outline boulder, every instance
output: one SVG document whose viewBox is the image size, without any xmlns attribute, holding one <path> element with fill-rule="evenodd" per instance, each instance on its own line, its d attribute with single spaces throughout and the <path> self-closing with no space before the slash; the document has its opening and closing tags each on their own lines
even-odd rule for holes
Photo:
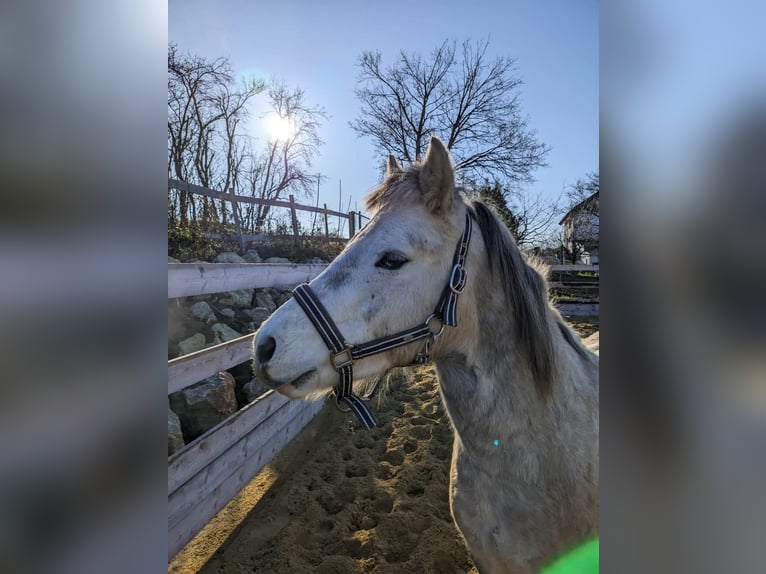
<svg viewBox="0 0 766 574">
<path fill-rule="evenodd" d="M 254 289 L 244 289 L 242 290 L 238 290 L 226 292 L 222 294 L 218 297 L 218 302 L 223 305 L 237 307 L 250 307 L 252 304 Z"/>
<path fill-rule="evenodd" d="M 213 334 L 213 344 L 219 344 L 242 336 L 242 334 L 236 331 L 227 325 L 221 323 L 217 323 L 211 326 L 211 330 Z"/>
<path fill-rule="evenodd" d="M 289 300 L 292 296 L 291 290 L 283 290 L 285 291 L 280 291 L 276 293 L 277 294 L 272 296 L 278 308 L 279 307 Z"/>
<path fill-rule="evenodd" d="M 200 301 L 191 306 L 190 311 L 193 316 L 198 319 L 207 323 L 215 321 L 216 317 L 214 311 L 206 301 Z"/>
<path fill-rule="evenodd" d="M 252 249 L 248 249 L 245 253 L 243 257 L 244 260 L 249 263 L 261 263 L 262 259 L 259 255 L 257 251 Z"/>
<path fill-rule="evenodd" d="M 218 263 L 246 263 L 245 259 L 244 259 L 236 253 L 232 252 L 224 252 L 219 254 L 214 258 L 213 262 Z"/>
<path fill-rule="evenodd" d="M 174 452 L 184 446 L 185 442 L 183 436 L 180 419 L 169 407 L 168 410 L 168 457 Z"/>
<path fill-rule="evenodd" d="M 179 392 L 169 395 L 171 409 L 178 415 L 185 440 L 189 442 L 225 419 L 237 410 L 234 379 L 228 372 L 221 372 Z"/>
<path fill-rule="evenodd" d="M 168 256 L 168 263 L 179 263 L 181 262 L 177 259 L 171 256 Z"/>
<path fill-rule="evenodd" d="M 271 312 L 267 309 L 263 307 L 256 307 L 251 309 L 244 309 L 243 312 L 246 315 L 251 318 L 256 327 L 262 323 L 270 316 Z"/>
<path fill-rule="evenodd" d="M 196 333 L 196 334 L 179 342 L 178 345 L 181 355 L 189 354 L 201 350 L 207 346 L 205 336 L 201 333 Z"/>
<path fill-rule="evenodd" d="M 254 307 L 260 307 L 265 308 L 271 313 L 275 311 L 277 307 L 275 302 L 270 293 L 266 291 L 259 291 L 261 290 L 255 292 Z"/>
<path fill-rule="evenodd" d="M 229 308 L 225 308 L 220 310 L 220 314 L 230 319 L 235 317 L 236 313 L 233 309 Z"/>
<path fill-rule="evenodd" d="M 265 260 L 266 263 L 290 263 L 290 262 L 287 258 L 281 257 L 270 257 Z"/>
</svg>

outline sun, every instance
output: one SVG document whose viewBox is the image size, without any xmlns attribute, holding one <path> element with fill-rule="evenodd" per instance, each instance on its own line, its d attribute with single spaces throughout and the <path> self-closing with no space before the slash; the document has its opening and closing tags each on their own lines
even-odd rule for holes
<svg viewBox="0 0 766 574">
<path fill-rule="evenodd" d="M 273 113 L 266 116 L 266 126 L 270 139 L 281 141 L 285 141 L 294 135 L 295 131 L 294 125 L 291 119 Z"/>
</svg>

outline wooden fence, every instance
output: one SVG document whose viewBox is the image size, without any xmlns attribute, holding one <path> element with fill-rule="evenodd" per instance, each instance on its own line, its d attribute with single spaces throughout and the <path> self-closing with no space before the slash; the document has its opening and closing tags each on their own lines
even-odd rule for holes
<svg viewBox="0 0 766 574">
<path fill-rule="evenodd" d="M 169 178 L 168 183 L 168 189 L 174 189 L 192 194 L 200 195 L 228 202 L 232 204 L 233 219 L 237 238 L 244 252 L 246 241 L 260 241 L 269 236 L 247 234 L 243 232 L 237 208 L 238 203 L 244 203 L 290 209 L 291 225 L 294 239 L 296 243 L 300 237 L 297 211 L 302 211 L 320 214 L 324 217 L 325 237 L 329 237 L 329 228 L 328 217 L 335 216 L 348 221 L 348 238 L 353 237 L 357 230 L 361 228 L 365 219 L 370 219 L 360 212 L 352 211 L 345 213 L 328 209 L 326 204 L 321 207 L 297 204 L 293 195 L 289 195 L 288 201 L 272 200 L 237 195 Z M 215 237 L 220 237 L 224 234 L 210 234 Z"/>
<path fill-rule="evenodd" d="M 567 316 L 599 316 L 599 265 L 586 265 L 550 265 L 549 293 L 562 315 Z"/>
<path fill-rule="evenodd" d="M 257 399 L 170 456 L 168 462 L 168 498 L 169 560 L 173 556 L 303 428 L 323 406 L 322 402 L 291 401 L 269 390 Z M 182 264 L 168 263 L 168 298 L 209 294 L 247 288 L 291 287 L 317 276 L 327 265 L 269 264 Z M 168 394 L 179 391 L 217 373 L 249 360 L 254 334 L 250 334 L 168 361 Z M 551 289 L 565 289 L 586 273 L 589 288 L 594 286 L 591 276 L 595 273 L 595 288 L 598 284 L 598 267 L 581 265 L 556 265 L 551 267 L 551 273 L 560 275 L 551 284 Z M 569 310 L 562 308 L 562 313 L 573 315 L 598 313 L 597 292 L 595 299 L 568 302 Z"/>
<path fill-rule="evenodd" d="M 318 413 L 324 402 L 291 401 L 273 391 L 268 391 L 257 399 L 170 456 L 168 462 L 168 560 L 172 557 L 240 490 Z M 326 266 L 319 265 L 261 264 L 232 265 L 227 264 L 168 264 L 168 298 L 207 294 L 245 288 L 290 287 L 313 278 Z M 168 361 L 168 394 L 181 390 L 206 378 L 250 359 L 253 333 Z"/>
</svg>

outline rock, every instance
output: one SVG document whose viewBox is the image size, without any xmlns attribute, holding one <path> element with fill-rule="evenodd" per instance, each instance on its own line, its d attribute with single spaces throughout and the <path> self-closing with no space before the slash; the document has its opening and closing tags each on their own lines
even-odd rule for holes
<svg viewBox="0 0 766 574">
<path fill-rule="evenodd" d="M 254 324 L 258 327 L 262 323 L 270 316 L 271 312 L 267 309 L 263 307 L 256 307 L 251 309 L 244 309 L 243 313 L 252 319 Z"/>
<path fill-rule="evenodd" d="M 223 305 L 238 307 L 250 307 L 252 304 L 254 289 L 245 289 L 241 290 L 238 290 L 226 292 L 219 296 L 218 301 Z"/>
<path fill-rule="evenodd" d="M 174 257 L 168 256 L 168 262 L 171 263 L 180 263 L 180 261 Z"/>
<path fill-rule="evenodd" d="M 213 334 L 213 344 L 219 344 L 242 336 L 241 334 L 230 327 L 222 323 L 217 323 L 211 326 L 211 330 Z"/>
<path fill-rule="evenodd" d="M 228 318 L 234 318 L 236 314 L 234 310 L 229 308 L 225 308 L 220 310 L 220 314 Z"/>
<path fill-rule="evenodd" d="M 325 265 L 328 263 L 321 258 L 315 257 L 306 261 L 307 264 Z"/>
<path fill-rule="evenodd" d="M 196 334 L 179 342 L 178 345 L 181 355 L 189 354 L 200 350 L 206 347 L 206 341 L 205 336 L 201 333 L 196 333 Z"/>
<path fill-rule="evenodd" d="M 252 249 L 248 249 L 245 253 L 243 257 L 244 260 L 249 263 L 261 263 L 262 259 L 259 255 L 257 251 Z"/>
<path fill-rule="evenodd" d="M 221 372 L 179 392 L 169 395 L 170 406 L 177 414 L 180 421 L 184 436 L 187 442 L 191 441 L 232 414 L 237 410 L 234 379 L 228 372 Z"/>
<path fill-rule="evenodd" d="M 240 256 L 236 253 L 232 252 L 224 252 L 219 254 L 215 257 L 213 262 L 218 263 L 244 263 L 247 261 Z"/>
<path fill-rule="evenodd" d="M 175 451 L 184 446 L 185 442 L 183 436 L 180 419 L 169 407 L 168 410 L 168 457 Z"/>
<path fill-rule="evenodd" d="M 213 310 L 207 302 L 203 301 L 199 301 L 193 305 L 190 309 L 192 315 L 196 318 L 202 321 L 207 322 L 212 322 L 216 320 L 215 314 Z"/>
<path fill-rule="evenodd" d="M 279 307 L 289 300 L 292 296 L 291 291 L 282 291 L 277 294 L 274 298 L 277 307 Z"/>
<path fill-rule="evenodd" d="M 271 313 L 276 310 L 277 306 L 272 297 L 268 292 L 264 291 L 255 291 L 255 307 L 260 307 L 265 308 Z"/>
<path fill-rule="evenodd" d="M 287 258 L 281 257 L 270 257 L 265 260 L 266 263 L 290 263 L 290 262 Z"/>
<path fill-rule="evenodd" d="M 245 404 L 249 404 L 271 388 L 263 382 L 257 379 L 253 379 L 242 386 L 242 392 Z"/>
</svg>

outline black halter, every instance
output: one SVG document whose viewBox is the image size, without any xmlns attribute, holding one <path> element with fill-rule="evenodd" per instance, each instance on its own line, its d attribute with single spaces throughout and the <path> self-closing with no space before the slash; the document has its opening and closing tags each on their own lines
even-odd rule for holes
<svg viewBox="0 0 766 574">
<path fill-rule="evenodd" d="M 330 351 L 330 362 L 339 373 L 340 381 L 339 385 L 335 390 L 336 403 L 340 407 L 340 401 L 344 402 L 360 421 L 365 429 L 370 430 L 376 426 L 376 419 L 363 401 L 352 390 L 354 361 L 366 357 L 406 345 L 421 339 L 426 339 L 421 351 L 417 353 L 413 362 L 406 366 L 424 364 L 430 362 L 430 350 L 432 342 L 442 333 L 445 325 L 453 327 L 457 325 L 457 297 L 464 290 L 466 282 L 465 258 L 469 247 L 472 230 L 472 220 L 467 212 L 464 231 L 457 245 L 448 282 L 433 313 L 420 325 L 389 336 L 383 337 L 359 344 L 348 344 L 345 340 L 326 309 L 307 283 L 302 284 L 293 289 L 293 296 L 304 311 L 322 338 Z"/>
</svg>

